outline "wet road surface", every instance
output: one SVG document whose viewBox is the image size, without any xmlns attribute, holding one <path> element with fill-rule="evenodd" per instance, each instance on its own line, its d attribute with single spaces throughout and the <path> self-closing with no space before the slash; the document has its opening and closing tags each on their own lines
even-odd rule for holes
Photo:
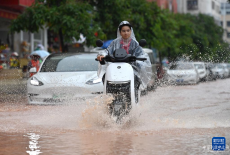
<svg viewBox="0 0 230 155">
<path fill-rule="evenodd" d="M 153 92 L 149 92 L 148 95 L 141 97 L 141 103 L 137 108 L 133 108 L 132 112 L 126 120 L 121 124 L 117 124 L 105 114 L 105 103 L 107 98 L 103 96 L 99 96 L 93 99 L 74 103 L 68 103 L 57 106 L 36 106 L 27 104 L 25 81 L 20 80 L 16 81 L 8 81 L 0 82 L 1 86 L 0 91 L 0 155 L 17 155 L 28 154 L 32 155 L 39 154 L 52 155 L 93 154 L 132 154 L 194 154 L 230 154 L 229 146 L 230 146 L 230 79 L 224 79 L 195 85 L 177 86 L 165 86 L 159 87 Z M 212 137 L 226 137 L 226 151 L 211 151 Z"/>
</svg>

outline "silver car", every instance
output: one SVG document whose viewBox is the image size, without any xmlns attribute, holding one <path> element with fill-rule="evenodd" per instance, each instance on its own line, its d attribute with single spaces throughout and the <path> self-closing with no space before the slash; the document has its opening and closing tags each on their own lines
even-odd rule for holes
<svg viewBox="0 0 230 155">
<path fill-rule="evenodd" d="M 203 62 L 193 62 L 193 63 L 196 68 L 197 69 L 200 81 L 205 81 L 206 79 L 207 74 L 205 66 L 205 63 Z"/>
<path fill-rule="evenodd" d="M 199 76 L 197 71 L 193 63 L 187 62 L 180 62 L 176 63 L 170 64 L 169 69 L 167 71 L 167 78 L 169 83 L 174 84 L 197 84 L 199 81 Z"/>
<path fill-rule="evenodd" d="M 94 83 L 93 80 L 97 78 L 98 63 L 95 59 L 98 53 L 61 53 L 59 54 L 53 54 L 48 56 L 42 63 L 38 72 L 30 78 L 28 79 L 27 84 L 28 98 L 29 104 L 56 104 L 61 103 L 65 101 L 75 101 L 84 99 L 88 97 L 92 97 L 99 93 L 103 92 L 103 86 L 102 82 Z M 32 72 L 33 67 L 30 71 Z"/>
<path fill-rule="evenodd" d="M 157 85 L 156 83 L 157 77 L 157 76 L 156 61 L 154 55 L 153 56 L 153 52 L 152 50 L 147 48 L 143 48 L 143 51 L 149 55 L 147 56 L 149 56 L 152 68 L 152 74 L 153 72 L 150 82 L 148 84 L 148 90 L 151 90 L 156 89 Z"/>
<path fill-rule="evenodd" d="M 224 68 L 224 78 L 228 78 L 230 74 L 229 70 L 228 65 L 227 63 L 221 63 L 221 64 Z"/>
<path fill-rule="evenodd" d="M 212 71 L 214 75 L 218 78 L 225 78 L 227 76 L 227 72 L 224 70 L 226 70 L 224 66 L 225 65 L 219 64 L 221 63 L 217 63 L 216 62 L 215 67 L 212 68 Z"/>
</svg>

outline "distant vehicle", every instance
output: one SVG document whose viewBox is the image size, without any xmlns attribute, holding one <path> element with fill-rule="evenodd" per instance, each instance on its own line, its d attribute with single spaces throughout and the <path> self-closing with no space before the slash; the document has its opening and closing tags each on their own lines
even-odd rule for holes
<svg viewBox="0 0 230 155">
<path fill-rule="evenodd" d="M 196 68 L 197 69 L 200 81 L 205 81 L 206 79 L 207 74 L 204 62 L 193 62 L 193 63 Z"/>
<path fill-rule="evenodd" d="M 230 63 L 227 63 L 227 67 L 229 71 L 229 74 L 230 72 Z M 230 78 L 230 74 L 229 75 Z"/>
<path fill-rule="evenodd" d="M 225 78 L 223 77 L 227 76 L 225 71 L 224 66 L 218 63 L 217 64 L 216 62 L 215 67 L 212 68 L 212 71 L 214 75 L 218 78 Z"/>
<path fill-rule="evenodd" d="M 207 71 L 206 81 L 209 81 L 216 80 L 216 76 L 213 72 L 212 69 L 216 66 L 212 63 L 205 63 L 206 73 Z"/>
<path fill-rule="evenodd" d="M 199 77 L 198 72 L 193 63 L 187 62 L 179 62 L 175 63 L 171 63 L 169 66 L 169 69 L 167 69 L 167 78 L 169 83 L 172 84 L 195 84 L 199 83 Z"/>
<path fill-rule="evenodd" d="M 227 63 L 222 63 L 220 64 L 224 66 L 224 78 L 228 78 L 230 74 L 229 70 L 228 65 Z"/>
<path fill-rule="evenodd" d="M 28 79 L 27 84 L 28 98 L 29 104 L 56 104 L 61 103 L 64 101 L 73 101 L 85 99 L 85 98 L 95 96 L 95 94 L 102 93 L 103 91 L 103 86 L 102 82 L 98 83 L 93 83 L 93 81 L 97 76 L 98 64 L 95 60 L 97 53 L 60 53 L 56 54 L 52 54 L 45 58 L 38 72 L 30 78 Z M 36 68 L 31 68 L 30 71 L 31 72 Z"/>
<path fill-rule="evenodd" d="M 157 75 L 156 62 L 155 58 L 153 54 L 153 51 L 152 50 L 147 48 L 143 48 L 143 51 L 149 55 L 147 56 L 149 56 L 152 67 L 152 71 L 153 75 L 152 73 L 152 78 L 149 83 L 148 88 L 148 90 L 156 89 L 157 85 L 156 86 Z"/>
</svg>

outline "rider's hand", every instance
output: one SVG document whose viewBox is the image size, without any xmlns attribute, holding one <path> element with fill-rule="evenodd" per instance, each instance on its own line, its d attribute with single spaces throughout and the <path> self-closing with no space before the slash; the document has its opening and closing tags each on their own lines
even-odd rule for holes
<svg viewBox="0 0 230 155">
<path fill-rule="evenodd" d="M 102 61 L 102 57 L 103 58 L 105 57 L 101 55 L 98 55 L 97 58 L 97 60 Z"/>
</svg>

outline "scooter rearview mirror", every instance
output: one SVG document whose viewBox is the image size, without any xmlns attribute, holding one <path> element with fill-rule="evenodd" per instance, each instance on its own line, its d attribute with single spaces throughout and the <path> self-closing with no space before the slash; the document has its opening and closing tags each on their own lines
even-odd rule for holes
<svg viewBox="0 0 230 155">
<path fill-rule="evenodd" d="M 139 42 L 139 45 L 142 47 L 144 47 L 147 43 L 145 39 L 141 39 Z"/>
<path fill-rule="evenodd" d="M 102 40 L 98 40 L 97 39 L 96 44 L 98 47 L 102 47 L 103 43 Z"/>
</svg>

